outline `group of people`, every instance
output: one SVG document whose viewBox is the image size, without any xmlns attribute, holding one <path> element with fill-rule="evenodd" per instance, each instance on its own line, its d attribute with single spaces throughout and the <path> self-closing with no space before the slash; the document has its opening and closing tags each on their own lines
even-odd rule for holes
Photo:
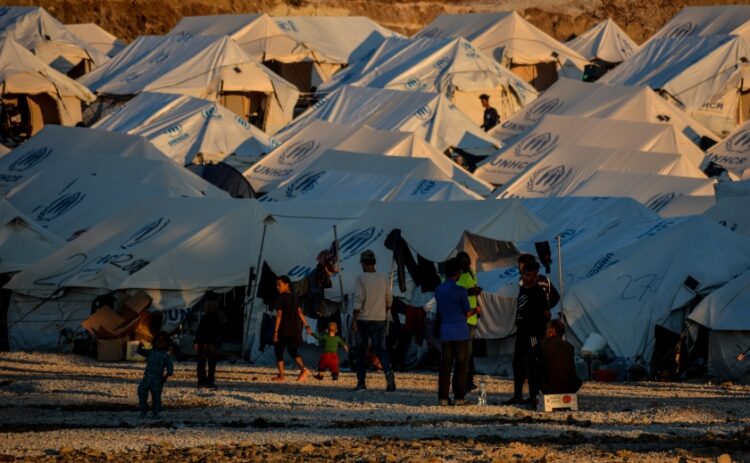
<svg viewBox="0 0 750 463">
<path fill-rule="evenodd" d="M 520 276 L 515 319 L 516 333 L 513 361 L 514 395 L 503 404 L 526 404 L 536 407 L 538 393 L 552 394 L 576 392 L 582 384 L 575 371 L 573 346 L 562 339 L 565 328 L 562 320 L 551 320 L 551 309 L 559 302 L 559 294 L 547 276 L 539 273 L 540 265 L 532 254 L 523 254 L 517 259 Z M 445 279 L 435 290 L 436 314 L 434 331 L 440 342 L 441 357 L 438 384 L 438 403 L 443 406 L 467 404 L 466 393 L 477 388 L 474 382 L 475 367 L 472 347 L 482 309 L 479 303 L 481 293 L 467 253 L 461 252 L 445 263 Z M 391 283 L 386 276 L 376 270 L 376 257 L 373 251 L 367 250 L 360 254 L 362 272 L 355 280 L 354 307 L 350 329 L 354 337 L 357 381 L 354 391 L 367 390 L 368 349 L 372 349 L 386 378 L 386 392 L 396 391 L 396 383 L 386 344 L 389 312 L 393 303 Z M 340 371 L 339 349 L 349 352 L 349 346 L 338 334 L 338 323 L 329 322 L 323 335 L 313 332 L 293 291 L 290 279 L 283 274 L 275 280 L 278 296 L 273 307 L 276 312 L 273 337 L 278 373 L 272 380 L 279 383 L 286 380 L 284 354 L 288 354 L 299 367 L 298 381 L 305 381 L 311 374 L 298 351 L 302 343 L 302 329 L 318 340 L 323 350 L 318 362 L 318 371 L 314 378 L 322 381 L 327 370 L 334 381 L 338 379 Z M 168 337 L 163 332 L 154 339 L 154 348 L 148 351 L 139 345 L 139 352 L 147 358 L 146 369 L 138 390 L 142 416 L 147 412 L 146 402 L 148 393 L 152 393 L 154 417 L 159 414 L 162 385 L 173 372 L 173 365 L 167 353 Z M 213 386 L 218 349 L 219 319 L 214 306 L 208 305 L 196 332 L 195 349 L 198 355 L 198 386 Z M 524 399 L 522 393 L 527 380 L 530 397 Z"/>
</svg>

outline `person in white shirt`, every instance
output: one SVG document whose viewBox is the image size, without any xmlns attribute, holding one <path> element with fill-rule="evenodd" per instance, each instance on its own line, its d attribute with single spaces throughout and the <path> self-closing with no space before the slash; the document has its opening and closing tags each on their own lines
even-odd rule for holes
<svg viewBox="0 0 750 463">
<path fill-rule="evenodd" d="M 365 354 L 370 341 L 375 353 L 381 362 L 387 383 L 386 392 L 396 391 L 395 379 L 386 348 L 387 324 L 387 314 L 391 307 L 393 298 L 391 284 L 385 275 L 376 271 L 376 258 L 374 252 L 370 250 L 366 250 L 361 253 L 360 257 L 363 273 L 357 276 L 355 283 L 354 310 L 351 329 L 356 337 L 356 360 L 357 380 L 356 391 L 366 390 L 366 372 L 367 362 Z"/>
</svg>

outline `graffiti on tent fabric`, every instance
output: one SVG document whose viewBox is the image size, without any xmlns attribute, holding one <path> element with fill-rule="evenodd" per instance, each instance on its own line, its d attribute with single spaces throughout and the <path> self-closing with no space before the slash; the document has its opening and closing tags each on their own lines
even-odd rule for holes
<svg viewBox="0 0 750 463">
<path fill-rule="evenodd" d="M 618 281 L 623 280 L 625 284 L 619 298 L 624 301 L 636 300 L 640 303 L 650 293 L 656 293 L 664 278 L 656 274 L 646 274 L 641 276 L 623 275 L 617 278 Z"/>
</svg>

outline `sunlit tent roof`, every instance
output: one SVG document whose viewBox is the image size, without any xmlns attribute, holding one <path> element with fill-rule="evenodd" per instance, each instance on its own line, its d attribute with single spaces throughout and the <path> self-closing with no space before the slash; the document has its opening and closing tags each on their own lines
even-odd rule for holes
<svg viewBox="0 0 750 463">
<path fill-rule="evenodd" d="M 477 49 L 464 39 L 442 39 L 422 38 L 407 42 L 396 53 L 376 52 L 362 69 L 372 69 L 358 75 L 343 70 L 345 76 L 338 81 L 351 85 L 410 91 L 439 92 L 443 94 L 478 125 L 482 125 L 483 109 L 478 97 L 482 94 L 490 95 L 492 104 L 499 112 L 501 119 L 506 119 L 523 106 L 534 100 L 538 93 L 533 87 Z M 381 47 L 391 48 L 393 42 L 386 42 Z M 322 86 L 321 91 L 327 91 L 332 87 Z"/>
<path fill-rule="evenodd" d="M 590 61 L 598 60 L 613 64 L 622 62 L 634 54 L 640 47 L 611 19 L 605 19 L 577 37 L 565 43 L 569 47 Z"/>
<path fill-rule="evenodd" d="M 9 102 L 15 99 L 25 99 L 30 112 L 29 117 L 33 134 L 37 132 L 46 124 L 75 125 L 82 120 L 81 108 L 82 104 L 94 102 L 95 97 L 86 87 L 52 68 L 11 38 L 4 38 L 0 44 L 0 81 L 3 97 Z M 21 101 L 15 101 L 19 106 L 23 106 Z"/>
<path fill-rule="evenodd" d="M 90 45 L 102 53 L 110 57 L 114 56 L 127 46 L 125 43 L 95 23 L 82 23 L 78 24 L 68 24 L 64 26 L 76 37 L 81 41 Z"/>
<path fill-rule="evenodd" d="M 134 158 L 164 163 L 170 174 L 168 178 L 180 179 L 178 183 L 185 187 L 184 193 L 193 196 L 226 197 L 224 192 L 212 186 L 193 174 L 168 160 L 163 153 L 142 137 L 101 130 L 73 127 L 50 126 L 46 127 L 35 136 L 0 159 L 0 191 L 4 194 L 14 187 L 55 165 L 58 161 L 63 162 L 75 163 L 74 157 L 87 156 L 96 156 L 109 157 L 114 166 L 117 158 Z M 149 178 L 150 172 L 148 170 L 134 173 L 143 178 Z M 155 169 L 154 174 L 159 175 L 159 171 Z"/>
<path fill-rule="evenodd" d="M 503 142 L 533 129 L 547 114 L 586 116 L 640 122 L 663 123 L 671 125 L 681 134 L 678 139 L 681 153 L 693 152 L 695 157 L 704 156 L 697 146 L 703 136 L 717 138 L 710 130 L 694 119 L 659 96 L 647 87 L 634 87 L 573 81 L 569 79 L 561 79 L 534 102 L 523 108 L 510 119 L 495 127 L 489 134 Z"/>
<path fill-rule="evenodd" d="M 61 23 L 41 7 L 14 7 L 2 6 L 0 10 L 0 37 L 8 37 L 13 39 L 29 50 L 34 52 L 44 63 L 50 65 L 57 70 L 66 74 L 70 72 L 76 77 L 85 73 L 92 67 L 99 67 L 108 61 L 108 57 L 92 46 L 80 40 Z"/>
<path fill-rule="evenodd" d="M 584 57 L 532 25 L 517 13 L 512 12 L 457 14 L 442 14 L 415 36 L 419 37 L 450 38 L 463 37 L 472 43 L 477 49 L 513 70 L 540 90 L 545 89 L 560 76 L 577 79 L 581 78 L 584 66 L 589 63 Z M 549 63 L 550 69 L 538 66 L 543 63 Z"/>
<path fill-rule="evenodd" d="M 744 179 L 750 168 L 750 121 L 748 121 L 738 127 L 719 143 L 710 148 L 707 154 L 707 159 L 712 162 L 722 167 L 739 179 Z"/>
<path fill-rule="evenodd" d="M 743 37 L 728 35 L 710 35 L 659 39 L 651 41 L 636 54 L 600 79 L 605 83 L 623 85 L 646 85 L 663 92 L 683 106 L 687 112 L 718 134 L 727 133 L 735 128 L 737 124 L 746 121 L 750 115 L 741 94 L 749 89 L 745 82 L 750 72 L 750 46 Z"/>
<path fill-rule="evenodd" d="M 667 39 L 694 36 L 725 35 L 738 35 L 750 40 L 750 6 L 744 5 L 723 5 L 719 6 L 690 6 L 684 8 L 653 36 L 649 40 Z"/>
<path fill-rule="evenodd" d="M 116 112 L 96 123 L 93 127 L 106 130 L 143 136 L 177 163 L 185 165 L 197 160 L 219 162 L 234 152 L 237 147 L 244 143 L 260 153 L 267 153 L 273 148 L 270 137 L 218 103 L 211 101 L 183 95 L 145 92 L 134 98 Z"/>
<path fill-rule="evenodd" d="M 257 192 L 268 192 L 280 183 L 300 173 L 326 151 L 332 149 L 363 153 L 377 153 L 386 156 L 397 156 L 429 159 L 446 177 L 482 195 L 489 194 L 492 189 L 491 185 L 479 180 L 413 133 L 378 130 L 363 125 L 359 126 L 346 126 L 314 120 L 258 162 L 242 170 Z M 240 155 L 229 158 L 234 162 Z"/>
<path fill-rule="evenodd" d="M 672 125 L 575 116 L 559 116 L 550 114 L 542 118 L 540 123 L 523 136 L 512 139 L 495 154 L 487 158 L 475 171 L 475 175 L 494 184 L 504 184 L 528 169 L 541 159 L 556 152 L 561 147 L 574 145 L 604 148 L 608 149 L 680 154 L 681 147 L 678 141 L 680 134 L 676 133 Z M 705 177 L 698 167 L 704 159 L 696 149 L 691 149 L 684 158 L 687 162 L 682 165 L 687 169 L 681 175 Z"/>
<path fill-rule="evenodd" d="M 123 98 L 128 98 L 146 91 L 181 94 L 220 102 L 245 119 L 258 117 L 257 125 L 269 132 L 276 130 L 291 120 L 299 92 L 295 87 L 252 58 L 228 37 L 171 35 L 167 36 L 141 36 L 108 63 L 79 80 L 100 95 Z"/>
<path fill-rule="evenodd" d="M 499 143 L 486 134 L 443 95 L 435 93 L 402 91 L 364 87 L 344 86 L 326 96 L 274 136 L 282 142 L 287 140 L 313 121 L 318 120 L 344 125 L 357 126 L 365 125 L 378 130 L 414 132 L 440 151 L 454 147 L 479 155 L 493 152 Z"/>
</svg>

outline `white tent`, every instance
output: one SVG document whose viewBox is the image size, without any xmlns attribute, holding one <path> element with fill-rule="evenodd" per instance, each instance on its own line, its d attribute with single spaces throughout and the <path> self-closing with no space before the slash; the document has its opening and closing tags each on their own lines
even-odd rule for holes
<svg viewBox="0 0 750 463">
<path fill-rule="evenodd" d="M 79 80 L 98 94 L 115 98 L 129 98 L 146 91 L 181 94 L 218 102 L 242 118 L 270 133 L 281 127 L 292 119 L 299 92 L 295 87 L 252 58 L 228 37 L 171 35 L 167 36 L 141 36 L 108 63 L 85 76 Z"/>
<path fill-rule="evenodd" d="M 649 40 L 667 39 L 694 36 L 725 35 L 738 35 L 750 40 L 750 6 L 744 5 L 722 5 L 720 6 L 697 6 L 685 7 Z"/>
<path fill-rule="evenodd" d="M 379 130 L 413 132 L 425 140 L 439 151 L 444 151 L 450 148 L 458 148 L 477 155 L 488 154 L 496 149 L 498 142 L 486 134 L 472 121 L 442 95 L 435 93 L 402 91 L 364 87 L 344 86 L 326 96 L 283 129 L 275 134 L 275 138 L 283 142 L 288 140 L 311 122 L 317 120 L 352 126 L 366 126 Z"/>
<path fill-rule="evenodd" d="M 101 130 L 73 127 L 47 126 L 39 133 L 11 152 L 0 158 L 0 193 L 5 194 L 11 189 L 60 161 L 74 163 L 73 158 L 81 156 L 105 156 L 109 158 L 137 158 L 167 164 L 164 168 L 168 170 L 170 178 L 180 179 L 175 184 L 185 184 L 184 194 L 212 197 L 226 197 L 226 193 L 168 160 L 163 153 L 142 137 Z M 133 174 L 146 179 L 151 174 L 147 171 Z M 161 175 L 161 170 L 155 170 L 154 175 Z M 106 168 L 106 160 L 102 164 Z"/>
<path fill-rule="evenodd" d="M 228 35 L 248 54 L 272 68 L 275 72 L 298 87 L 303 92 L 326 81 L 339 69 L 378 47 L 385 38 L 399 36 L 366 17 L 286 17 L 272 18 L 266 14 L 233 14 L 221 15 L 184 17 L 169 34 L 196 35 Z"/>
<path fill-rule="evenodd" d="M 660 97 L 647 87 L 634 87 L 596 83 L 579 82 L 568 79 L 561 79 L 534 102 L 523 108 L 511 118 L 490 131 L 490 135 L 505 143 L 514 137 L 527 133 L 537 125 L 545 115 L 550 114 L 605 118 L 629 121 L 671 124 L 677 133 L 681 153 L 686 154 L 692 151 L 691 159 L 703 157 L 702 151 L 697 147 L 703 137 L 716 137 L 711 131 L 682 111 Z"/>
<path fill-rule="evenodd" d="M 44 63 L 71 77 L 76 78 L 107 62 L 108 57 L 92 46 L 81 41 L 61 23 L 41 7 L 12 7 L 2 6 L 0 10 L 0 37 L 13 39 L 29 50 L 34 52 Z"/>
<path fill-rule="evenodd" d="M 723 140 L 718 144 L 710 148 L 707 154 L 707 159 L 712 162 L 719 165 L 738 178 L 742 179 L 750 167 L 750 121 L 747 121 L 738 127 Z"/>
<path fill-rule="evenodd" d="M 572 333 L 579 340 L 585 340 L 592 332 L 603 336 L 616 355 L 645 362 L 649 362 L 653 348 L 654 330 L 657 324 L 676 332 L 682 332 L 681 317 L 670 317 L 673 311 L 681 308 L 696 295 L 681 285 L 689 275 L 699 282 L 695 292 L 703 295 L 730 280 L 750 267 L 750 240 L 704 218 L 696 216 L 639 240 L 632 245 L 613 252 L 610 258 L 619 262 L 584 281 L 568 288 L 564 301 L 565 316 Z"/>
<path fill-rule="evenodd" d="M 5 199 L 0 199 L 0 273 L 8 273 L 17 272 L 28 267 L 54 252 L 64 245 L 64 241 L 42 227 L 24 213 L 20 211 Z"/>
<path fill-rule="evenodd" d="M 179 198 L 141 201 L 101 222 L 79 238 L 32 267 L 16 275 L 6 287 L 15 291 L 8 314 L 11 349 L 54 349 L 60 329 L 67 327 L 75 329 L 90 312 L 91 298 L 109 291 L 141 288 L 158 297 L 153 303 L 157 310 L 175 299 L 184 301 L 183 310 L 206 290 L 246 285 L 250 267 L 256 265 L 264 225 L 269 228 L 266 233 L 263 259 L 273 268 L 291 268 L 292 261 L 314 261 L 315 250 L 307 248 L 304 240 L 285 231 L 284 227 L 267 219 L 268 214 L 255 200 L 209 199 Z"/>
<path fill-rule="evenodd" d="M 498 198 L 520 197 L 532 198 L 574 195 L 583 196 L 640 196 L 647 193 L 642 189 L 632 188 L 634 183 L 641 185 L 649 185 L 654 182 L 653 188 L 659 188 L 672 179 L 676 174 L 687 170 L 684 161 L 679 155 L 665 153 L 610 149 L 570 145 L 564 145 L 545 157 L 504 186 Z M 690 178 L 685 180 L 700 185 L 701 191 L 713 192 L 713 181 L 703 178 Z M 598 177 L 604 180 L 594 182 Z"/>
<path fill-rule="evenodd" d="M 513 138 L 495 154 L 483 161 L 475 172 L 475 176 L 494 184 L 503 184 L 509 181 L 561 147 L 573 145 L 622 150 L 680 154 L 682 148 L 678 142 L 680 136 L 671 125 L 576 116 L 559 116 L 550 114 L 542 118 L 541 122 L 522 137 Z M 687 171 L 680 175 L 706 177 L 695 164 L 700 164 L 703 160 L 702 156 L 695 156 L 696 150 L 690 149 L 685 157 L 693 162 L 684 163 Z"/>
<path fill-rule="evenodd" d="M 691 321 L 695 322 L 709 329 L 708 355 L 709 359 L 708 365 L 709 375 L 731 380 L 739 379 L 750 374 L 750 363 L 747 359 L 743 360 L 738 359 L 739 354 L 747 354 L 750 347 L 750 270 L 744 272 L 707 296 L 698 305 L 688 317 Z"/>
<path fill-rule="evenodd" d="M 519 109 L 535 99 L 538 94 L 535 89 L 462 38 L 454 39 L 439 39 L 423 38 L 405 42 L 397 53 L 375 53 L 361 69 L 371 71 L 345 79 L 347 85 L 364 86 L 400 90 L 442 93 L 478 125 L 482 125 L 483 111 L 479 98 L 482 93 L 490 95 L 492 103 L 504 121 Z M 392 42 L 386 42 L 381 47 L 392 48 Z M 325 92 L 331 88 L 325 86 L 320 89 Z"/>
<path fill-rule="evenodd" d="M 678 212 L 669 212 L 669 207 L 683 196 L 691 196 L 704 197 L 702 210 L 698 204 L 698 210 L 693 209 L 694 214 L 699 214 L 709 207 L 713 201 L 715 180 L 664 174 L 654 173 L 640 173 L 601 171 L 593 174 L 586 182 L 574 189 L 571 194 L 578 196 L 621 196 L 630 197 L 637 200 L 650 209 L 665 216 L 684 215 Z"/>
<path fill-rule="evenodd" d="M 744 235 L 750 236 L 750 206 L 750 195 L 740 196 L 721 196 L 721 189 L 717 187 L 717 200 L 716 204 L 705 212 L 704 215 L 731 230 Z"/>
<path fill-rule="evenodd" d="M 227 198 L 227 194 L 165 158 L 160 161 L 127 157 L 92 155 L 83 155 L 61 157 L 5 194 L 5 198 L 16 208 L 26 214 L 39 225 L 65 241 L 71 241 L 104 219 L 134 202 L 150 198 L 187 197 L 202 197 Z"/>
<path fill-rule="evenodd" d="M 112 57 L 121 51 L 126 47 L 125 43 L 95 23 L 82 23 L 78 24 L 68 24 L 64 26 L 77 38 L 84 43 L 91 46 L 107 56 Z"/>
<path fill-rule="evenodd" d="M 4 38 L 0 44 L 0 83 L 2 87 L 2 104 L 8 112 L 10 107 L 18 107 L 20 122 L 31 128 L 26 136 L 34 135 L 46 124 L 76 125 L 82 118 L 82 104 L 94 102 L 95 97 L 87 88 L 47 65 L 11 38 Z"/>
<path fill-rule="evenodd" d="M 639 47 L 613 20 L 608 18 L 594 26 L 579 36 L 565 43 L 569 47 L 591 62 L 597 60 L 610 64 L 621 63 L 638 51 Z"/>
<path fill-rule="evenodd" d="M 478 49 L 512 70 L 539 90 L 546 90 L 559 76 L 580 79 L 587 61 L 583 56 L 536 28 L 515 12 L 457 14 L 442 14 L 415 36 L 419 37 L 450 38 L 463 37 L 468 40 Z"/>
<path fill-rule="evenodd" d="M 685 108 L 686 112 L 718 134 L 723 135 L 731 131 L 739 124 L 750 118 L 750 99 L 745 95 L 749 88 L 745 82 L 750 74 L 750 45 L 743 37 L 729 35 L 712 35 L 708 36 L 693 36 L 652 40 L 637 53 L 600 79 L 605 83 L 623 85 L 646 85 L 665 94 Z"/>
<path fill-rule="evenodd" d="M 220 162 L 235 151 L 237 147 L 243 143 L 257 152 L 266 153 L 271 151 L 273 143 L 266 134 L 216 102 L 182 95 L 145 92 L 132 99 L 119 110 L 96 123 L 93 128 L 143 136 L 147 139 L 174 161 L 184 165 L 194 162 Z"/>
<path fill-rule="evenodd" d="M 244 169 L 244 174 L 257 192 L 267 192 L 274 188 L 281 182 L 301 172 L 326 151 L 332 149 L 363 153 L 376 153 L 390 156 L 426 158 L 448 178 L 482 195 L 488 195 L 492 189 L 490 185 L 478 179 L 445 156 L 418 136 L 412 133 L 370 129 L 364 124 L 358 127 L 340 125 L 314 120 L 280 146 L 252 166 Z M 230 158 L 231 163 L 238 160 L 240 156 Z"/>
</svg>

